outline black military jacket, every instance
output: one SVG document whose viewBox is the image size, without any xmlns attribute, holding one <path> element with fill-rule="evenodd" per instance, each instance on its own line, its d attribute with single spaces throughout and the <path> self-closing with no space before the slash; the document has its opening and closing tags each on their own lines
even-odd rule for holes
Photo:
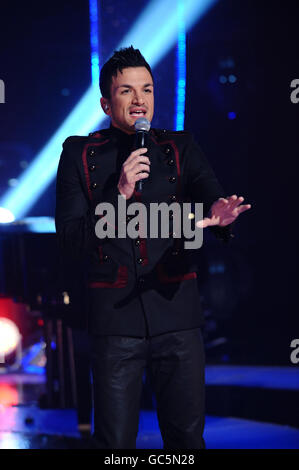
<svg viewBox="0 0 299 470">
<path fill-rule="evenodd" d="M 95 208 L 99 202 L 110 202 L 116 208 L 119 194 L 117 186 L 122 165 L 134 147 L 134 136 L 130 136 L 117 129 L 111 128 L 92 133 L 87 137 L 74 136 L 67 138 L 63 145 L 57 176 L 56 211 L 56 228 L 59 244 L 64 253 L 78 260 L 78 270 L 80 266 L 79 260 L 85 258 L 88 299 L 87 309 L 89 331 L 94 334 L 140 336 L 153 336 L 168 332 L 198 327 L 202 325 L 202 316 L 198 289 L 195 250 L 184 248 L 184 236 L 174 238 L 175 229 L 170 218 L 170 238 L 159 238 L 142 237 L 142 226 L 138 238 L 118 238 L 117 217 L 115 221 L 116 238 L 99 239 L 95 233 L 95 226 L 100 217 L 95 215 Z M 149 137 L 147 154 L 151 161 L 150 176 L 143 181 L 142 192 L 135 190 L 134 195 L 124 203 L 128 206 L 132 202 L 142 202 L 148 209 L 150 202 L 203 202 L 205 215 L 213 202 L 224 194 L 213 171 L 190 133 L 151 129 Z M 214 227 L 216 237 L 228 240 L 231 235 L 230 227 Z M 128 223 L 132 217 L 128 216 L 124 224 Z"/>
</svg>

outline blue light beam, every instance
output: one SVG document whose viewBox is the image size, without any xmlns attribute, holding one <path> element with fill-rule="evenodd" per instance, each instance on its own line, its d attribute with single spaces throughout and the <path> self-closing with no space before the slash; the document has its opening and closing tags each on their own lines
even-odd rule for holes
<svg viewBox="0 0 299 470">
<path fill-rule="evenodd" d="M 185 0 L 177 0 L 177 18 L 178 24 L 177 28 L 178 34 L 177 38 L 176 65 L 177 82 L 176 85 L 176 101 L 175 124 L 175 129 L 179 131 L 184 130 L 185 110 L 186 70 L 186 42 L 185 19 L 185 14 L 184 10 Z"/>
<path fill-rule="evenodd" d="M 139 48 L 146 59 L 150 64 L 153 69 L 160 61 L 171 49 L 177 43 L 178 29 L 177 9 L 174 6 L 174 0 L 153 0 L 143 11 L 130 31 L 124 38 L 119 45 L 119 47 L 127 47 L 133 44 L 135 48 Z M 184 0 L 184 9 L 185 25 L 186 31 L 190 30 L 192 27 L 218 0 Z"/>
<path fill-rule="evenodd" d="M 93 86 L 98 87 L 99 83 L 99 72 L 100 68 L 99 53 L 99 37 L 98 24 L 99 20 L 98 1 L 96 0 L 89 0 L 90 27 L 90 38 L 91 60 L 91 77 Z"/>
</svg>

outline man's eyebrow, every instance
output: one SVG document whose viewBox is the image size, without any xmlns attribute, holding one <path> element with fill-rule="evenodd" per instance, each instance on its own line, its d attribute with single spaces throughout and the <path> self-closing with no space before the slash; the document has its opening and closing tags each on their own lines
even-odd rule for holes
<svg viewBox="0 0 299 470">
<path fill-rule="evenodd" d="M 132 85 L 127 84 L 123 84 L 121 85 L 120 85 L 116 88 L 121 88 L 123 87 L 128 88 L 132 88 Z M 149 87 L 149 86 L 153 87 L 153 83 L 146 83 L 148 84 L 144 84 L 143 87 Z"/>
</svg>

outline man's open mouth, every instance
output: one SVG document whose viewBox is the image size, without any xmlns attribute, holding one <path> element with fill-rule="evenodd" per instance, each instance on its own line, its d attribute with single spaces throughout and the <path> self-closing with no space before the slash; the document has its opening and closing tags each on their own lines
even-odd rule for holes
<svg viewBox="0 0 299 470">
<path fill-rule="evenodd" d="M 133 116 L 141 117 L 145 115 L 146 114 L 146 110 L 142 108 L 143 109 L 133 109 L 130 111 L 130 115 Z"/>
</svg>

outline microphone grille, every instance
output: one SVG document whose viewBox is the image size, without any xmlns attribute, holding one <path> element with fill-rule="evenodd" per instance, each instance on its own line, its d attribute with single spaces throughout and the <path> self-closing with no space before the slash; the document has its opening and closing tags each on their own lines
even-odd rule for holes
<svg viewBox="0 0 299 470">
<path fill-rule="evenodd" d="M 142 117 L 136 120 L 134 126 L 136 131 L 143 131 L 148 132 L 150 129 L 151 125 L 149 121 L 146 118 Z"/>
</svg>

